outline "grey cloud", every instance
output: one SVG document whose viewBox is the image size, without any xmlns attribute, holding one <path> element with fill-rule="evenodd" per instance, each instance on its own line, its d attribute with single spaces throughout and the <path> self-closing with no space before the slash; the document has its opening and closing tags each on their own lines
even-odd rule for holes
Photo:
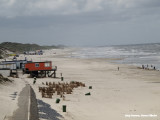
<svg viewBox="0 0 160 120">
<path fill-rule="evenodd" d="M 82 44 L 80 45 L 87 44 L 98 45 L 105 44 L 132 43 L 140 41 L 141 42 L 150 41 L 152 38 L 159 41 L 160 35 L 159 37 L 160 13 L 159 15 L 160 7 L 160 0 L 9 0 L 0 0 L 0 31 L 1 41 L 22 41 L 22 40 L 30 42 L 34 41 L 41 44 L 48 44 L 52 43 L 61 44 L 70 44 L 75 45 Z"/>
<path fill-rule="evenodd" d="M 0 22 L 1 20 L 0 26 L 7 25 L 21 27 L 21 26 L 32 27 L 48 26 L 54 24 L 63 24 L 67 24 L 72 23 L 73 24 L 78 22 L 80 24 L 90 23 L 101 22 L 105 22 L 123 21 L 135 19 L 138 19 L 144 16 L 149 15 L 155 15 L 159 17 L 160 5 L 160 1 L 158 0 L 11 0 L 7 2 L 6 0 L 1 0 L 0 3 Z"/>
<path fill-rule="evenodd" d="M 138 9 L 141 14 L 141 10 L 140 12 L 141 8 L 142 10 L 155 7 L 159 7 L 160 3 L 160 1 L 158 0 L 12 0 L 8 1 L 4 0 L 1 0 L 0 3 L 0 16 L 3 17 L 7 17 L 26 16 L 36 16 L 55 15 L 67 15 L 84 13 L 89 12 L 104 11 L 108 12 L 112 14 L 116 13 L 127 12 L 133 10 Z"/>
</svg>

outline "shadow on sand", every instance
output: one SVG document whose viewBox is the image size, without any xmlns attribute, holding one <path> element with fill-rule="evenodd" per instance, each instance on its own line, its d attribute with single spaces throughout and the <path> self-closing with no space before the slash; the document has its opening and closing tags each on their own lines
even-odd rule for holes
<svg viewBox="0 0 160 120">
<path fill-rule="evenodd" d="M 14 94 L 10 94 L 10 97 L 13 99 L 11 100 L 15 100 L 15 99 L 17 96 L 17 92 L 12 93 Z"/>
<path fill-rule="evenodd" d="M 50 107 L 50 105 L 44 102 L 43 101 L 38 99 L 37 101 L 38 103 L 39 117 L 40 118 L 50 120 L 61 120 L 59 119 L 64 117 L 58 113 L 56 112 L 58 111 L 56 111 Z"/>
<path fill-rule="evenodd" d="M 160 82 L 147 82 L 150 83 L 160 83 Z"/>
</svg>

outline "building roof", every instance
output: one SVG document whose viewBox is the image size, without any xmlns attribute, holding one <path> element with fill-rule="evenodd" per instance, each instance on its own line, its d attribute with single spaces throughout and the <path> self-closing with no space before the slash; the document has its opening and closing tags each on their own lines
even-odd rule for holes
<svg viewBox="0 0 160 120">
<path fill-rule="evenodd" d="M 14 60 L 12 61 L 0 61 L 3 62 L 22 62 L 26 61 L 29 62 L 26 60 Z"/>
<path fill-rule="evenodd" d="M 41 62 L 27 62 L 30 63 L 42 63 L 53 62 L 51 61 L 45 61 Z"/>
</svg>

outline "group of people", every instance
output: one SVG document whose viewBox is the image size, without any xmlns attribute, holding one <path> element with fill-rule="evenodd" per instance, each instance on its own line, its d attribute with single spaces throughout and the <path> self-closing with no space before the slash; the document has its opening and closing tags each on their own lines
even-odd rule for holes
<svg viewBox="0 0 160 120">
<path fill-rule="evenodd" d="M 142 65 L 142 69 L 149 69 L 147 70 L 151 69 L 156 70 L 156 67 L 152 65 L 147 65 L 149 64 L 145 65 Z"/>
</svg>

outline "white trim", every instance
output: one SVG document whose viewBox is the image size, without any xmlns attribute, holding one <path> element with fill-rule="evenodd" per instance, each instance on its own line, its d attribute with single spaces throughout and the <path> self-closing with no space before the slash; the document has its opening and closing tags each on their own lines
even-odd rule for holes
<svg viewBox="0 0 160 120">
<path fill-rule="evenodd" d="M 45 65 L 45 67 L 50 67 L 51 66 L 50 62 L 46 62 Z"/>
</svg>

